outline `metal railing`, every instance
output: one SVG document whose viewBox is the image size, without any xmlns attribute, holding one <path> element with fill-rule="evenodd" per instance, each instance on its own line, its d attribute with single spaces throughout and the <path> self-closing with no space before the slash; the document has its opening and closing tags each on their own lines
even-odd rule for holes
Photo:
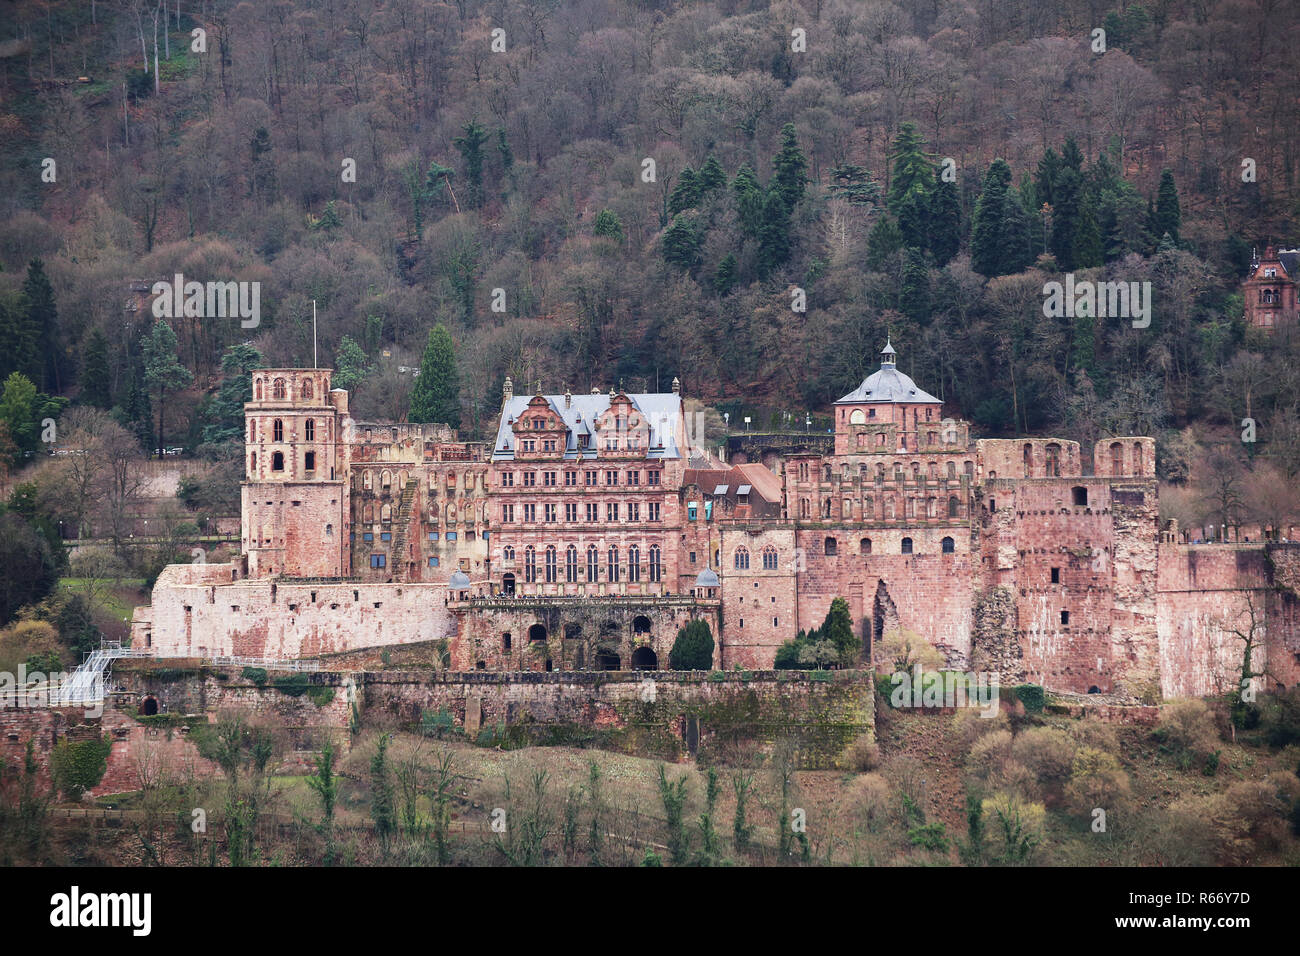
<svg viewBox="0 0 1300 956">
<path fill-rule="evenodd" d="M 253 667 L 271 670 L 281 670 L 303 672 L 315 672 L 321 670 L 321 662 L 317 660 L 293 659 L 275 659 L 235 656 L 219 656 L 205 659 L 212 664 L 222 666 Z"/>
</svg>

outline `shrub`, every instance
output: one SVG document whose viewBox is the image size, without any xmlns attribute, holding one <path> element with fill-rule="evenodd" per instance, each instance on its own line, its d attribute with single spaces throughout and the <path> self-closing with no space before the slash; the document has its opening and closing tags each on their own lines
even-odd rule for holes
<svg viewBox="0 0 1300 956">
<path fill-rule="evenodd" d="M 977 740 L 991 733 L 1010 730 L 1010 722 L 1007 714 L 999 713 L 991 718 L 981 717 L 977 711 L 970 709 L 957 710 L 952 723 L 952 731 L 956 745 L 961 753 L 968 753 Z"/>
<path fill-rule="evenodd" d="M 1293 744 L 1300 744 L 1300 687 L 1294 687 L 1284 693 L 1271 696 L 1264 718 L 1265 734 L 1269 744 L 1274 747 L 1286 747 Z"/>
<path fill-rule="evenodd" d="M 1193 759 L 1207 757 L 1217 749 L 1219 735 L 1211 710 L 1202 700 L 1189 699 L 1176 701 L 1164 708 L 1156 734 L 1168 751 L 1174 755 L 1184 769 L 1190 766 Z"/>
<path fill-rule="evenodd" d="M 1112 726 L 1098 719 L 1086 718 L 1070 724 L 1067 731 L 1078 747 L 1087 747 L 1112 753 L 1118 750 L 1119 744 L 1117 734 Z"/>
<path fill-rule="evenodd" d="M 863 825 L 869 832 L 880 832 L 887 824 L 890 808 L 890 789 L 884 778 L 874 772 L 857 777 L 847 792 L 847 808 L 852 817 Z"/>
<path fill-rule="evenodd" d="M 1099 807 L 1105 809 L 1108 813 L 1123 806 L 1129 798 L 1130 788 L 1128 776 L 1121 767 L 1117 758 L 1110 754 L 1093 748 L 1085 747 L 1079 749 L 1074 758 L 1070 780 L 1065 792 L 1068 803 L 1075 813 L 1082 816 L 1091 815 L 1093 809 Z"/>
<path fill-rule="evenodd" d="M 294 697 L 300 696 L 307 692 L 311 686 L 307 676 L 301 672 L 276 678 L 273 683 L 275 688 L 282 693 Z"/>
<path fill-rule="evenodd" d="M 241 672 L 241 676 L 245 679 L 251 681 L 259 687 L 264 686 L 269 678 L 266 669 L 258 667 L 246 666 Z"/>
<path fill-rule="evenodd" d="M 946 852 L 948 845 L 945 825 L 939 821 L 911 828 L 908 832 L 908 838 L 911 845 L 938 852 Z"/>
<path fill-rule="evenodd" d="M 864 773 L 872 771 L 878 768 L 881 762 L 879 746 L 865 734 L 855 739 L 846 749 L 842 758 L 842 764 L 859 773 Z"/>
<path fill-rule="evenodd" d="M 322 707 L 326 706 L 332 702 L 335 696 L 335 691 L 333 687 L 324 685 L 313 685 L 308 688 L 307 694 L 312 703 L 318 707 Z"/>
<path fill-rule="evenodd" d="M 1026 712 L 1035 714 L 1042 713 L 1045 702 L 1045 693 L 1042 686 L 1035 684 L 1022 684 L 1014 688 L 1014 692 L 1025 708 Z"/>
<path fill-rule="evenodd" d="M 1012 754 L 1016 762 L 1027 768 L 1043 786 L 1059 791 L 1068 781 L 1072 771 L 1076 745 L 1065 732 L 1050 727 L 1037 727 L 1026 730 L 1014 738 Z"/>
<path fill-rule="evenodd" d="M 669 666 L 675 670 L 707 670 L 712 667 L 714 642 L 710 627 L 706 621 L 697 619 L 690 622 L 679 631 L 669 655 Z"/>
<path fill-rule="evenodd" d="M 111 739 L 106 735 L 101 738 L 74 742 L 64 739 L 57 744 L 51 754 L 51 769 L 54 781 L 59 790 L 69 799 L 79 801 L 86 792 L 94 788 L 102 779 L 107 768 L 107 760 L 111 750 Z"/>
<path fill-rule="evenodd" d="M 1042 840 L 1046 813 L 1043 804 L 1023 800 L 1015 794 L 1000 793 L 982 803 L 983 817 L 986 825 L 1000 843 L 1001 848 L 997 858 L 999 862 L 1011 864 L 1028 864 Z"/>
</svg>

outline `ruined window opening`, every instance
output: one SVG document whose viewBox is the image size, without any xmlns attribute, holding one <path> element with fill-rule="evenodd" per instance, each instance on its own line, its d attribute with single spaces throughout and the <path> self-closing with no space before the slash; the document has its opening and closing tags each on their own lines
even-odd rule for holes
<svg viewBox="0 0 1300 956">
<path fill-rule="evenodd" d="M 909 537 L 903 537 L 901 544 L 901 554 L 913 554 L 913 540 Z"/>
<path fill-rule="evenodd" d="M 1069 610 L 1062 610 L 1060 613 L 1060 623 L 1063 625 L 1069 625 Z"/>
<path fill-rule="evenodd" d="M 272 462 L 272 471 L 284 471 L 284 454 L 278 451 L 273 453 Z"/>
<path fill-rule="evenodd" d="M 824 539 L 824 555 L 833 556 L 837 554 L 837 549 L 838 545 L 837 540 L 833 537 L 828 537 Z"/>
<path fill-rule="evenodd" d="M 943 537 L 941 544 L 941 553 L 946 554 L 950 554 L 955 553 L 955 540 L 951 537 Z"/>
<path fill-rule="evenodd" d="M 1055 584 L 1060 584 L 1060 567 L 1052 567 L 1050 570 L 1050 583 Z"/>
<path fill-rule="evenodd" d="M 1072 488 L 1072 495 L 1073 505 L 1077 507 L 1087 506 L 1088 502 L 1088 493 L 1086 488 L 1081 486 Z"/>
<path fill-rule="evenodd" d="M 304 459 L 304 467 L 306 472 L 314 472 L 316 465 L 316 457 L 315 452 L 306 452 Z"/>
</svg>

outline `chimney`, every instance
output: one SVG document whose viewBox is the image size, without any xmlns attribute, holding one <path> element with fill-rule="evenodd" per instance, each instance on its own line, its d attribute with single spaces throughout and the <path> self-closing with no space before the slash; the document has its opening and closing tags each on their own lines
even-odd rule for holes
<svg viewBox="0 0 1300 956">
<path fill-rule="evenodd" d="M 564 395 L 564 406 L 566 410 L 571 407 L 572 395 L 568 386 L 566 384 Z"/>
<path fill-rule="evenodd" d="M 679 378 L 675 377 L 672 381 L 672 393 L 676 395 L 680 395 L 680 383 Z"/>
<path fill-rule="evenodd" d="M 511 377 L 507 375 L 504 382 L 503 389 L 503 407 L 513 399 L 513 385 Z"/>
</svg>

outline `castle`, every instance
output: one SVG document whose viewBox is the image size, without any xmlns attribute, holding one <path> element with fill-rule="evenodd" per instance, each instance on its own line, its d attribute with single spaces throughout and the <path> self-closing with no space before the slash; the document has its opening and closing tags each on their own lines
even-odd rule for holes
<svg viewBox="0 0 1300 956">
<path fill-rule="evenodd" d="M 779 645 L 822 622 L 834 597 L 846 598 L 869 660 L 887 632 L 902 627 L 936 644 L 952 667 L 998 672 L 1004 684 L 1030 680 L 1063 691 L 1150 697 L 1216 693 L 1236 685 L 1246 629 L 1274 684 L 1290 686 L 1300 674 L 1300 549 L 1292 545 L 1186 546 L 1160 528 L 1154 440 L 1140 436 L 1107 438 L 1089 449 L 1055 438 L 971 440 L 968 423 L 943 417 L 943 403 L 899 370 L 896 351 L 887 343 L 876 371 L 834 405 L 834 436 L 753 436 L 726 461 L 704 447 L 702 428 L 688 421 L 676 379 L 670 393 L 515 394 L 508 378 L 493 444 L 461 442 L 448 426 L 356 422 L 326 369 L 266 369 L 253 372 L 253 399 L 246 407 L 241 560 L 231 564 L 169 565 L 156 581 L 152 606 L 136 609 L 133 642 L 170 656 L 290 658 L 417 641 L 444 641 L 446 665 L 455 670 L 525 671 L 665 668 L 678 628 L 703 618 L 715 633 L 715 668 L 770 669 Z"/>
<path fill-rule="evenodd" d="M 1249 324 L 1262 329 L 1271 334 L 1281 327 L 1294 324 L 1300 314 L 1295 276 L 1300 268 L 1300 249 L 1276 250 L 1269 244 L 1261 256 L 1253 255 L 1249 273 L 1242 286 L 1244 319 Z"/>
</svg>

